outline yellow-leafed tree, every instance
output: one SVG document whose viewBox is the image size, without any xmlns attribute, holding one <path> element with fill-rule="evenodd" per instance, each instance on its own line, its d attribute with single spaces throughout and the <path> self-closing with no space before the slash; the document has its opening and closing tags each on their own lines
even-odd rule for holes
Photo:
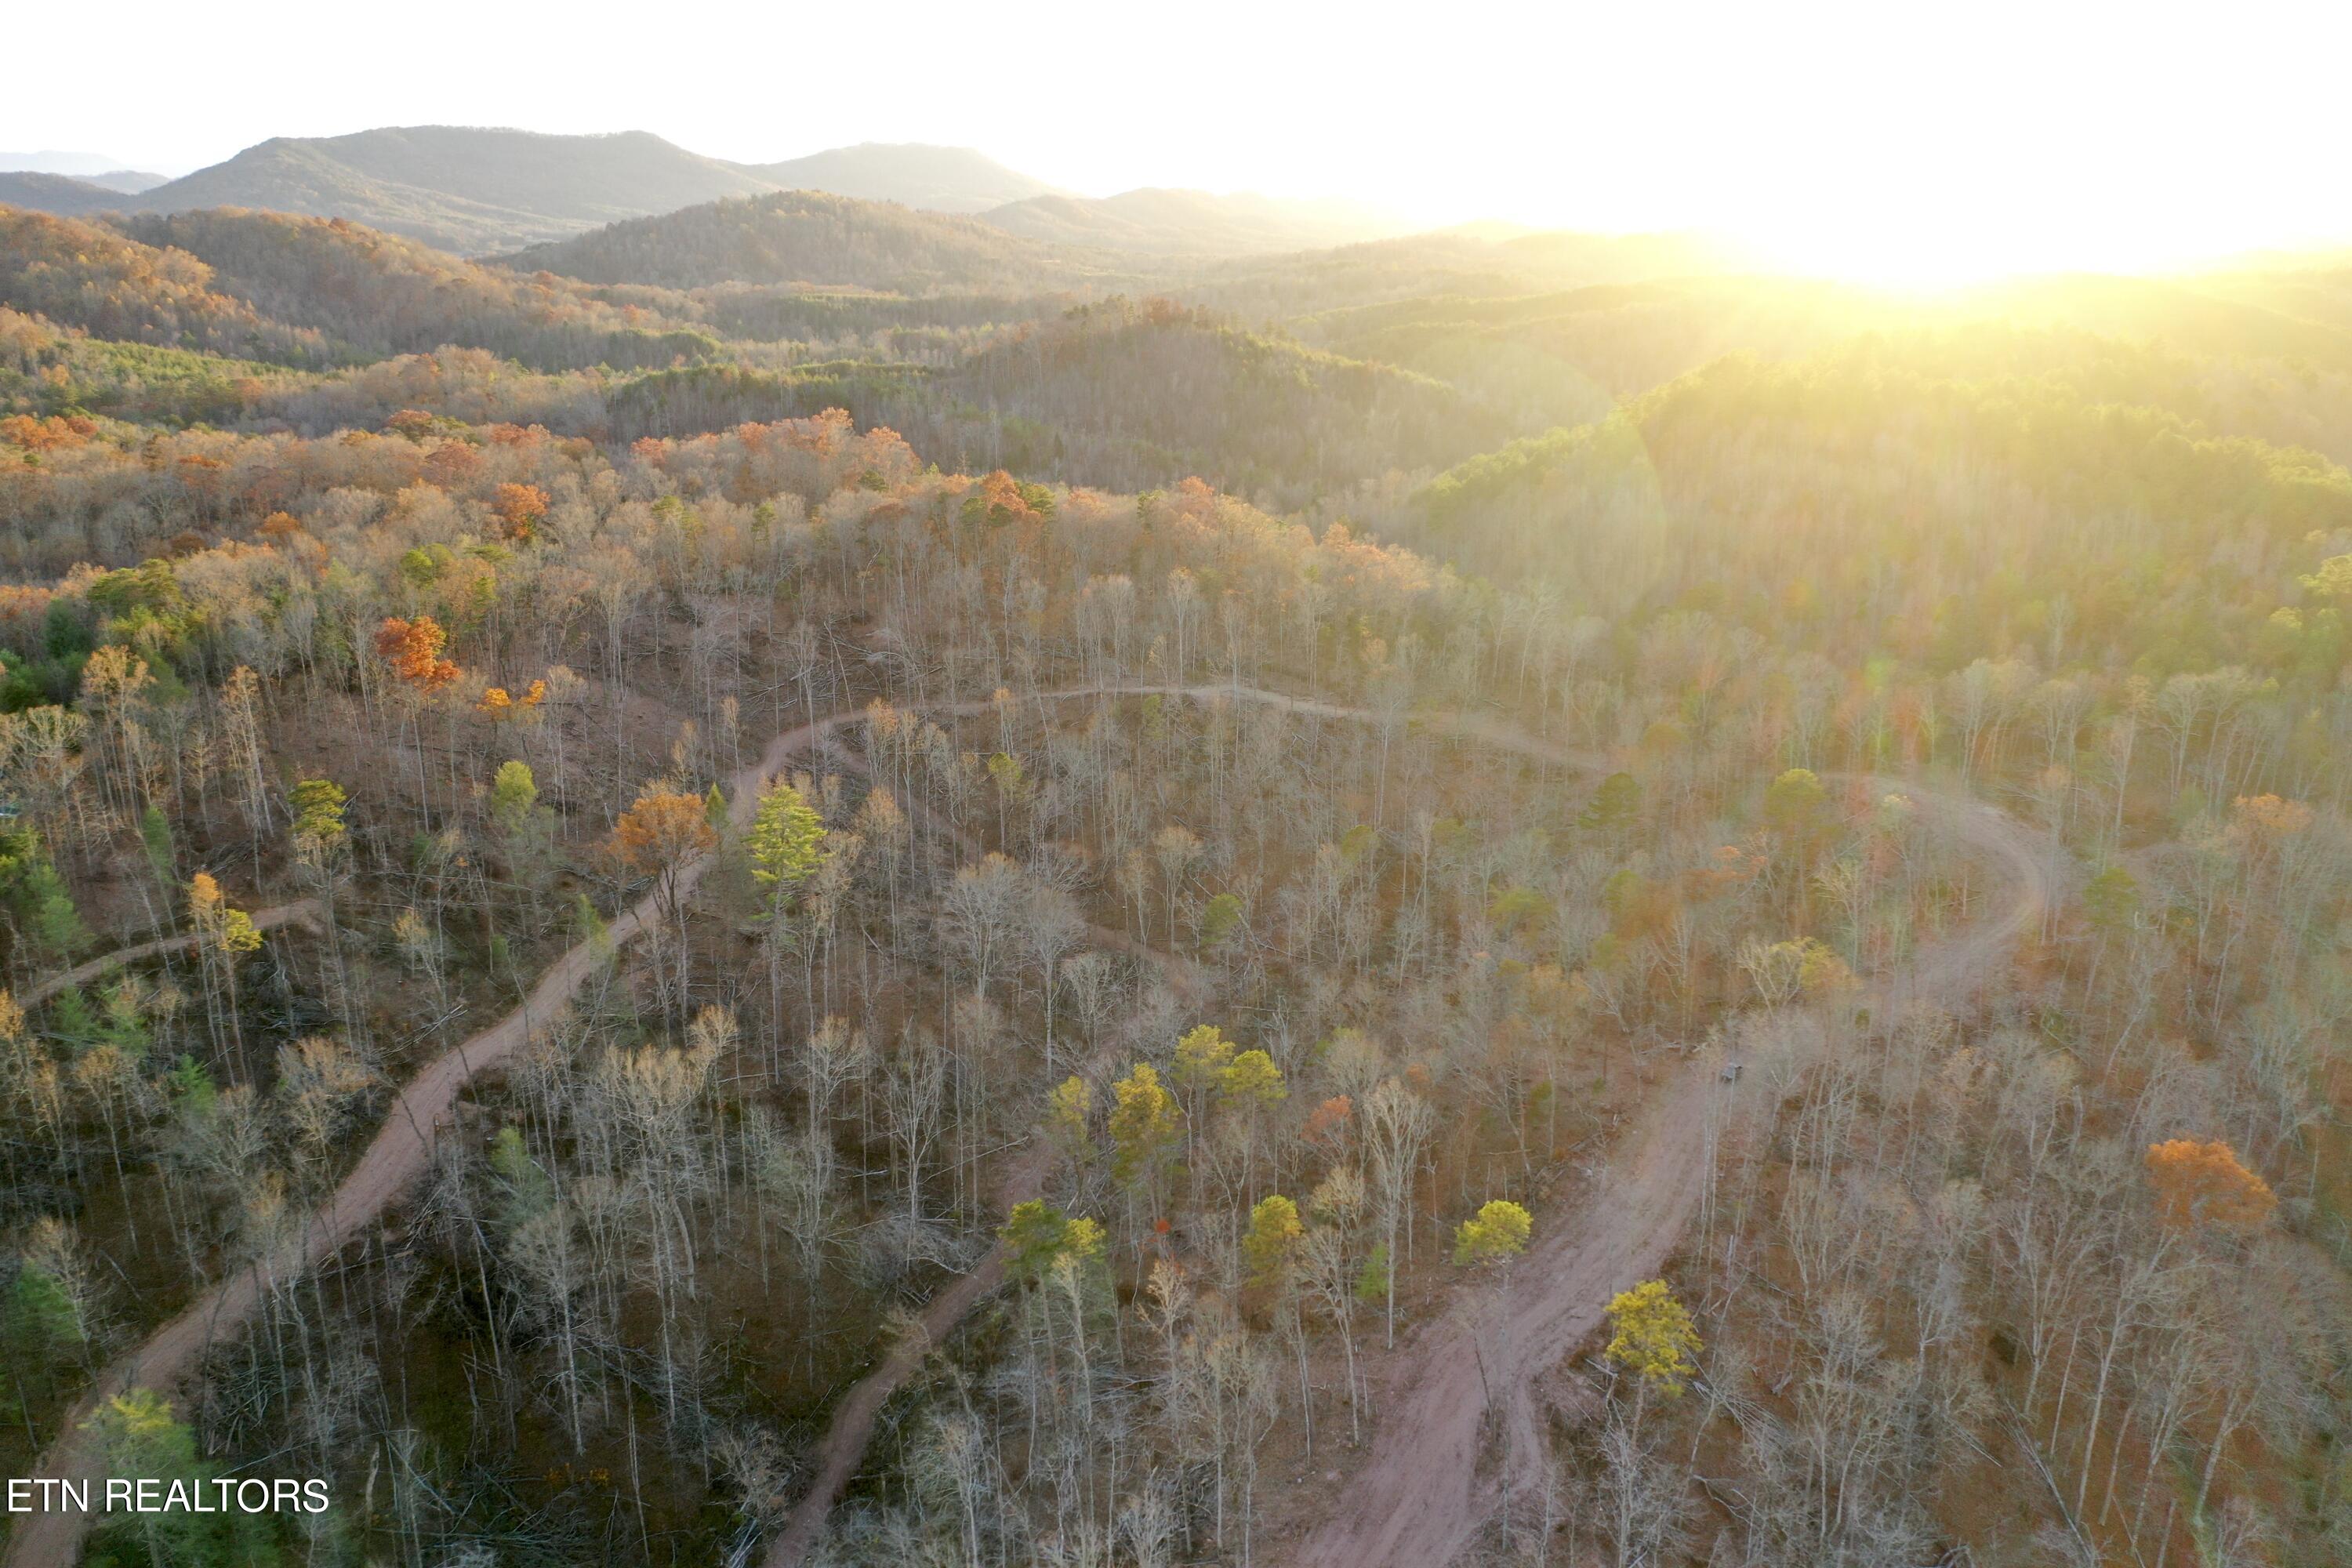
<svg viewBox="0 0 2352 1568">
<path fill-rule="evenodd" d="M 1696 1370 L 1695 1357 L 1702 1344 L 1688 1310 L 1675 1298 L 1664 1280 L 1645 1281 L 1612 1299 L 1606 1310 L 1613 1333 L 1605 1352 L 1609 1359 L 1639 1375 L 1644 1386 L 1669 1396 L 1682 1393 L 1685 1379 Z"/>
<path fill-rule="evenodd" d="M 1464 1222 L 1457 1230 L 1454 1256 L 1455 1265 L 1484 1268 L 1509 1262 L 1523 1253 L 1531 1234 L 1531 1216 L 1522 1205 L 1507 1200 L 1492 1200 L 1484 1205 L 1475 1216 Z"/>
<path fill-rule="evenodd" d="M 1254 1281 L 1271 1281 L 1285 1275 L 1306 1232 L 1295 1201 L 1276 1193 L 1262 1199 L 1252 1208 L 1248 1228 L 1243 1239 L 1243 1251 L 1249 1277 Z"/>
<path fill-rule="evenodd" d="M 1114 1107 L 1109 1119 L 1109 1132 L 1115 1145 L 1114 1172 L 1119 1180 L 1129 1184 L 1154 1185 L 1181 1131 L 1181 1120 L 1172 1097 L 1161 1084 L 1156 1070 L 1147 1063 L 1137 1063 L 1127 1077 L 1114 1084 Z"/>
</svg>

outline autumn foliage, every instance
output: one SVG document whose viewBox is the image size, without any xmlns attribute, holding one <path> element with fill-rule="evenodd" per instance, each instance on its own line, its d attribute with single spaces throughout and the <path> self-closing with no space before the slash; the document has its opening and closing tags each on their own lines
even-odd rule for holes
<svg viewBox="0 0 2352 1568">
<path fill-rule="evenodd" d="M 709 819 L 702 797 L 656 788 L 641 794 L 615 825 L 613 845 L 614 853 L 625 865 L 642 872 L 666 872 L 716 844 L 718 837 Z"/>
<path fill-rule="evenodd" d="M 527 689 L 513 693 L 504 687 L 492 686 L 487 689 L 478 702 L 476 710 L 478 714 L 494 721 L 513 718 L 536 709 L 544 702 L 547 693 L 547 682 L 543 679 L 534 679 Z"/>
<path fill-rule="evenodd" d="M 397 679 L 425 695 L 435 693 L 453 683 L 460 673 L 457 664 L 444 657 L 447 633 L 431 616 L 419 616 L 413 620 L 388 616 L 379 627 L 375 639 L 376 653 L 391 666 Z"/>
<path fill-rule="evenodd" d="M 1050 494 L 1042 486 L 1022 483 L 1003 469 L 992 471 L 980 481 L 976 494 L 965 500 L 964 514 L 969 520 L 982 521 L 992 526 L 1034 522 L 1054 510 Z"/>
<path fill-rule="evenodd" d="M 1091 1531 L 1099 1559 L 1251 1561 L 1250 1526 L 1362 1466 L 1330 1516 L 1377 1515 L 1410 1479 L 1485 1504 L 1476 1456 L 1584 1331 L 1606 1394 L 1539 1413 L 1549 1468 L 1511 1480 L 1497 1546 L 1566 1562 L 2330 1561 L 2338 1488 L 2287 1484 L 2347 1415 L 2325 1224 L 2343 1198 L 2328 1133 L 2341 1108 L 2352 474 L 2256 472 L 2217 502 L 2189 487 L 2262 443 L 2094 444 L 2034 389 L 2080 349 L 2032 332 L 1801 373 L 1736 362 L 1636 396 L 1657 291 L 1561 319 L 1459 387 L 1475 346 L 1316 317 L 1312 347 L 1144 304 L 1015 340 L 1007 300 L 627 290 L 655 309 L 807 324 L 739 360 L 539 374 L 478 347 L 362 364 L 369 341 L 436 344 L 485 297 L 518 306 L 477 336 L 593 365 L 614 330 L 603 303 L 507 270 L 310 361 L 205 294 L 374 300 L 256 266 L 288 251 L 457 279 L 302 221 L 140 217 L 223 258 L 91 249 L 75 319 L 137 331 L 122 356 L 0 309 L 0 500 L 15 581 L 0 594 L 0 1335 L 58 1352 L 11 1386 L 12 1466 L 70 1423 L 100 1364 L 310 1215 L 379 1110 L 413 1150 L 392 1084 L 462 1051 L 464 1136 L 439 1140 L 404 1236 L 368 1164 L 358 1236 L 400 1260 L 310 1292 L 242 1291 L 225 1387 L 224 1463 L 333 1475 L 350 1494 L 405 1439 L 368 1391 L 462 1360 L 466 1388 L 427 1382 L 434 1441 L 499 1449 L 495 1465 L 412 1466 L 447 1503 L 355 1515 L 351 1552 L 446 1558 L 546 1463 L 534 1531 L 669 1555 L 712 1561 L 803 1464 L 824 1411 L 890 1410 L 836 1554 L 1040 1563 Z M 1551 352 L 1615 364 L 1587 435 L 1530 443 L 1414 500 L 1425 406 L 1471 451 L 1513 407 L 1550 418 Z M 2269 377 L 2185 356 L 2163 374 L 2214 431 L 2258 430 Z M 83 1216 L 93 1315 L 53 1334 L 75 1260 L 39 1236 L 45 1207 Z M 2352 379 L 2336 363 L 2289 421 L 2351 455 Z M 1361 1418 L 1424 1355 L 1445 1399 Z M 1252 274 L 1220 296 L 1251 311 L 1324 287 Z M 145 954 L 97 984 L 50 988 L 103 942 Z M 269 377 L 247 413 L 193 417 L 244 368 Z M 994 1237 L 1010 1291 L 942 1287 Z M 2115 344 L 2084 390 L 2122 396 L 2137 353 Z M 1415 357 L 1411 377 L 1342 357 L 1350 342 Z M 1367 1318 L 1396 1353 L 1358 1369 Z M 1712 304 L 1664 335 L 1711 342 Z M 208 343 L 279 363 L 197 363 Z"/>
<path fill-rule="evenodd" d="M 496 489 L 491 509 L 499 520 L 502 532 L 511 540 L 524 541 L 530 540 L 537 524 L 544 518 L 551 503 L 547 492 L 539 486 L 520 483 L 499 483 Z"/>
<path fill-rule="evenodd" d="M 1702 1344 L 1690 1313 L 1663 1280 L 1653 1279 L 1613 1297 L 1606 1309 L 1612 1333 L 1605 1352 L 1609 1359 L 1640 1377 L 1644 1385 L 1670 1397 L 1682 1392 L 1685 1379 L 1697 1370 L 1695 1358 Z"/>
<path fill-rule="evenodd" d="M 2150 1145 L 2146 1160 L 2159 1216 L 2167 1226 L 2184 1231 L 2205 1224 L 2240 1232 L 2255 1229 L 2265 1222 L 2276 1206 L 2276 1195 L 2261 1175 L 2246 1168 L 2227 1142 L 2177 1139 Z"/>
<path fill-rule="evenodd" d="M 22 415 L 13 415 L 0 419 L 0 442 L 33 452 L 82 446 L 97 430 L 95 422 L 86 417 L 52 416 L 43 419 Z"/>
</svg>

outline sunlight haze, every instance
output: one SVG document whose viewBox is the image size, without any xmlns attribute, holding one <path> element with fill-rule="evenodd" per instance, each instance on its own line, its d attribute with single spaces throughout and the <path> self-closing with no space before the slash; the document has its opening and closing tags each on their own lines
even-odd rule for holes
<svg viewBox="0 0 2352 1568">
<path fill-rule="evenodd" d="M 992 4 L 174 7 L 12 14 L 0 125 L 0 1568 L 2320 1568 L 2352 1552 L 2352 212 L 2342 163 L 2352 10 L 2267 4 Z"/>
<path fill-rule="evenodd" d="M 2162 268 L 2264 246 L 2344 242 L 2336 75 L 2352 36 L 2343 7 L 2234 6 L 2224 32 L 2203 7 L 1996 5 L 1957 9 L 1877 5 L 1461 5 L 1398 25 L 1321 7 L 1210 4 L 1181 15 L 1066 4 L 1029 7 L 1016 26 L 983 8 L 924 4 L 897 8 L 887 25 L 848 9 L 740 5 L 650 14 L 640 7 L 474 8 L 458 28 L 398 26 L 375 12 L 271 1 L 241 11 L 238 26 L 183 36 L 182 12 L 141 1 L 110 14 L 119 28 L 171 30 L 173 43 L 112 67 L 102 139 L 89 124 L 86 83 L 68 71 L 33 72 L 0 108 L 0 148 L 102 145 L 132 166 L 182 174 L 271 136 L 326 136 L 394 124 L 501 125 L 572 133 L 643 129 L 713 157 L 763 163 L 864 141 L 964 144 L 1052 184 L 1093 196 L 1150 184 L 1353 199 L 1433 226 L 1483 218 L 1607 233 L 1694 228 L 1738 237 L 1778 264 L 1875 280 L 1931 283 L 2018 269 Z M 21 58 L 73 58 L 84 23 L 51 7 L 14 23 Z M 232 83 L 191 121 L 176 89 L 195 79 Z M 627 91 L 595 87 L 624 55 L 633 67 Z"/>
</svg>

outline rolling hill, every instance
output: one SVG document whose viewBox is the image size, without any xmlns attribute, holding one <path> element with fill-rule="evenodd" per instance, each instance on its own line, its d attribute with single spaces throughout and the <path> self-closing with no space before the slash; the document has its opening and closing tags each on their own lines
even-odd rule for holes
<svg viewBox="0 0 2352 1568">
<path fill-rule="evenodd" d="M 685 151 L 645 132 L 565 137 L 508 130 L 429 126 L 383 129 L 324 139 L 276 138 L 247 149 L 233 158 L 144 193 L 133 205 L 143 211 L 168 212 L 228 206 L 346 218 L 463 254 L 479 254 L 560 237 L 613 221 L 771 188 L 770 182 L 743 169 Z"/>
<path fill-rule="evenodd" d="M 888 201 L 928 211 L 971 214 L 1033 198 L 1061 195 L 1045 183 L 1009 168 L 973 149 L 920 144 L 863 143 L 772 163 L 746 165 L 747 171 L 782 188 L 816 191 L 869 201 Z"/>
<path fill-rule="evenodd" d="M 1033 196 L 982 213 L 983 221 L 1015 236 L 1050 243 L 1176 256 L 1225 256 L 1313 249 L 1391 237 L 1406 232 L 1412 226 L 1393 216 L 1343 201 L 1287 201 L 1250 194 L 1218 195 L 1201 191 L 1145 188 L 1097 199 L 1055 195 Z"/>
<path fill-rule="evenodd" d="M 1318 314 L 1371 305 L 1401 305 L 1409 310 L 1446 310 L 1458 300 L 1509 300 L 1593 285 L 1748 271 L 1741 257 L 1702 237 L 1679 234 L 1591 235 L 1569 231 L 1524 231 L 1499 225 L 1475 225 L 1312 251 L 1235 257 L 1198 268 L 1181 289 L 1187 299 L 1248 318 L 1283 320 L 1307 335 Z"/>
<path fill-rule="evenodd" d="M 1088 260 L 999 230 L 975 219 L 807 191 L 792 191 L 706 204 L 677 212 L 624 222 L 565 241 L 531 247 L 502 259 L 502 265 L 522 271 L 543 270 L 598 284 L 645 283 L 688 289 L 730 283 L 848 285 L 916 294 L 937 289 L 1062 286 L 1087 274 Z"/>
<path fill-rule="evenodd" d="M 79 209 L 67 205 L 82 198 L 79 187 L 87 184 L 118 195 L 135 195 L 169 182 L 171 176 L 132 169 L 110 154 L 49 151 L 32 153 L 0 153 L 0 175 L 60 177 L 74 182 L 70 187 L 51 187 L 46 192 L 58 205 L 37 198 L 46 193 L 40 184 L 17 183 L 12 187 L 16 194 L 4 198 L 15 204 L 63 214 Z"/>
<path fill-rule="evenodd" d="M 421 126 L 383 128 L 331 138 L 275 138 L 178 180 L 118 187 L 139 195 L 137 210 L 170 212 L 231 206 L 345 218 L 461 254 L 480 255 L 555 241 L 616 221 L 666 213 L 719 199 L 797 188 L 949 213 L 972 213 L 1055 194 L 1052 187 L 963 147 L 867 143 L 768 164 L 742 165 L 697 154 L 643 131 L 598 135 L 552 135 L 502 129 Z M 72 190 L 58 190 L 51 199 L 68 205 L 84 199 Z"/>
<path fill-rule="evenodd" d="M 126 194 L 82 178 L 36 172 L 0 172 L 0 204 L 68 216 L 121 209 L 126 205 Z"/>
<path fill-rule="evenodd" d="M 139 195 L 170 182 L 172 176 L 126 168 L 118 168 L 82 177 L 89 184 L 128 195 Z"/>
<path fill-rule="evenodd" d="M 0 153 L 0 171 L 64 175 L 125 191 L 141 190 L 166 183 L 171 176 L 132 170 L 125 160 L 109 153 L 75 151 L 47 150 L 26 153 Z"/>
<path fill-rule="evenodd" d="M 1182 258 L 1294 253 L 1405 234 L 1411 224 L 1353 203 L 1143 188 L 1100 199 L 1073 195 L 962 146 L 864 143 L 769 163 L 741 164 L 695 153 L 646 132 L 562 136 L 505 129 L 430 125 L 381 128 L 330 138 L 272 138 L 216 163 L 171 181 L 122 168 L 99 154 L 29 153 L 6 200 L 69 216 L 115 207 L 162 213 L 234 207 L 346 219 L 463 255 L 489 255 L 557 242 L 607 224 L 780 190 L 800 190 L 979 219 L 1016 240 Z M 101 187 L 126 199 L 101 201 L 91 190 Z"/>
<path fill-rule="evenodd" d="M 329 363 L 336 357 L 333 346 L 320 333 L 274 321 L 219 286 L 211 266 L 184 250 L 152 247 L 127 237 L 109 226 L 34 211 L 0 207 L 0 305 L 112 341 L 160 347 L 194 349 L 297 366 Z"/>
<path fill-rule="evenodd" d="M 339 220 L 232 210 L 131 216 L 102 224 L 0 206 L 0 306 L 113 342 L 209 353 L 310 370 L 451 346 L 485 350 L 538 370 L 667 366 L 716 353 L 719 344 L 691 324 L 645 307 L 609 305 L 563 279 L 523 277 L 441 253 L 413 240 Z"/>
<path fill-rule="evenodd" d="M 1160 301 L 1113 301 L 1070 310 L 1064 318 L 969 358 L 948 379 L 961 405 L 1018 415 L 1018 432 L 991 431 L 995 440 L 1024 433 L 1031 446 L 1013 453 L 1040 472 L 1056 465 L 1108 486 L 1143 487 L 1198 475 L 1222 487 L 1302 502 L 1388 471 L 1439 468 L 1465 457 L 1481 437 L 1510 426 L 1454 387 L 1430 377 L 1313 350 L 1284 337 L 1246 331 L 1213 315 Z M 975 466 L 1003 461 L 1010 447 L 973 442 L 965 432 L 925 427 L 910 417 L 908 427 L 925 430 L 936 447 Z"/>
<path fill-rule="evenodd" d="M 973 473 L 1002 467 L 1019 474 L 1064 474 L 1076 482 L 1127 489 L 1173 486 L 1189 476 L 1295 506 L 1349 492 L 1393 472 L 1432 473 L 1507 437 L 1512 426 L 1441 381 L 1306 348 L 1167 301 L 1117 299 L 1073 308 L 940 370 L 865 362 L 799 366 L 786 372 L 721 363 L 653 373 L 614 389 L 606 434 L 618 439 L 667 436 L 845 409 L 860 426 L 887 425 L 945 466 Z"/>
<path fill-rule="evenodd" d="M 2330 294 L 2324 274 L 2154 279 L 2080 274 L 2010 279 L 1924 299 L 1819 279 L 1691 272 L 1513 295 L 1457 290 L 1326 310 L 1292 320 L 1301 339 L 1344 356 L 1401 366 L 1446 380 L 1535 424 L 1574 425 L 1601 417 L 1617 399 L 1640 395 L 1727 354 L 1781 362 L 1826 353 L 1851 342 L 1901 343 L 1904 359 L 1956 377 L 2055 379 L 2084 397 L 2151 403 L 2218 430 L 2352 457 L 2352 442 L 2305 413 L 2323 379 L 2335 385 L 2352 374 L 2352 336 L 2323 318 Z M 1578 237 L 1543 237 L 1555 257 L 1575 254 Z"/>
<path fill-rule="evenodd" d="M 2092 520 L 2089 535 L 2116 552 L 2180 550 L 2226 578 L 2214 541 L 2306 543 L 2352 529 L 2352 476 L 2320 454 L 2242 433 L 2223 434 L 2168 406 L 2175 389 L 2152 382 L 2131 403 L 2116 399 L 2139 367 L 2165 365 L 2095 336 L 2039 343 L 2005 321 L 1957 337 L 1866 334 L 1820 355 L 1777 362 L 1742 353 L 1720 358 L 1625 403 L 1600 422 L 1515 441 L 1452 468 L 1420 491 L 1421 540 L 1470 570 L 1507 582 L 1544 574 L 1596 585 L 1614 568 L 1634 594 L 1670 578 L 1683 562 L 1703 561 L 1769 607 L 1786 556 L 1808 549 L 1851 560 L 1876 548 L 1898 548 L 1915 582 L 1946 583 L 1987 531 L 2003 537 L 1989 556 L 2013 577 L 2021 601 L 2074 599 L 2073 638 L 2111 651 L 2120 668 L 2155 668 L 2194 648 L 2214 658 L 2219 628 L 2210 617 L 2128 612 L 2126 574 L 2086 573 L 2059 559 L 2068 544 L 2063 519 Z M 1954 601 L 1917 628 L 1929 647 L 1969 624 L 1973 608 Z M 1986 374 L 2024 349 L 2044 364 L 2041 374 Z M 2200 574 L 2189 571 L 2167 587 L 2192 598 Z M 2236 568 L 2262 582 L 2262 566 Z"/>
<path fill-rule="evenodd" d="M 248 305 L 263 317 L 316 330 L 364 354 L 421 353 L 446 344 L 487 349 L 537 369 L 661 365 L 713 352 L 717 344 L 680 324 L 638 309 L 610 307 L 562 279 L 528 278 L 446 254 L 403 237 L 371 230 L 347 221 L 229 210 L 133 216 L 121 226 L 135 239 L 165 254 L 193 257 L 211 269 L 211 287 Z"/>
<path fill-rule="evenodd" d="M 315 144 L 279 138 L 247 150 L 235 158 L 146 193 L 136 205 L 142 210 L 166 214 L 215 208 L 239 208 L 348 219 L 459 253 L 475 253 L 524 237 L 541 237 L 572 231 L 575 226 L 529 212 L 492 206 L 419 186 L 372 178 L 333 158 Z"/>
</svg>

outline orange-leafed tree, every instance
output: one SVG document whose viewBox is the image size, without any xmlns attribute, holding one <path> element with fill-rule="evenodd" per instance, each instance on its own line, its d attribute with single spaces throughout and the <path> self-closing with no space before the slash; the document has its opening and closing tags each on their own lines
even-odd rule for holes
<svg viewBox="0 0 2352 1568">
<path fill-rule="evenodd" d="M 431 616 L 421 616 L 412 620 L 388 616 L 381 625 L 375 637 L 375 650 L 403 683 L 421 694 L 431 696 L 456 681 L 460 672 L 457 665 L 444 656 L 447 639 L 446 631 Z"/>
<path fill-rule="evenodd" d="M 457 665 L 444 655 L 448 634 L 429 616 L 420 616 L 412 620 L 388 616 L 381 623 L 374 638 L 374 652 L 389 667 L 404 723 L 420 726 L 424 709 L 436 696 L 457 681 L 461 672 Z M 425 774 L 425 752 L 420 737 L 415 752 L 418 798 L 430 808 L 432 791 Z M 455 783 L 453 747 L 452 788 Z"/>
<path fill-rule="evenodd" d="M 652 944 L 656 985 L 682 1005 L 685 996 L 688 952 L 684 923 L 682 874 L 687 867 L 719 842 L 712 815 L 704 798 L 656 784 L 640 792 L 631 807 L 616 821 L 609 851 L 629 869 L 655 876 L 658 929 L 675 933 L 676 966 L 666 976 L 662 940 Z"/>
<path fill-rule="evenodd" d="M 2266 844 L 2301 833 L 2310 826 L 2315 817 L 2311 807 L 2300 802 L 2284 799 L 2273 793 L 2254 796 L 2237 796 L 2233 803 L 2233 826 L 2242 837 Z"/>
<path fill-rule="evenodd" d="M 492 686 L 486 689 L 476 706 L 477 713 L 494 721 L 520 718 L 537 709 L 544 702 L 547 693 L 547 683 L 543 679 L 534 680 L 527 689 L 511 692 L 504 687 Z"/>
<path fill-rule="evenodd" d="M 2146 1161 L 2161 1220 L 2177 1230 L 2209 1226 L 2248 1232 L 2263 1225 L 2276 1206 L 2276 1196 L 2263 1177 L 2246 1167 L 2228 1142 L 2183 1138 L 2151 1144 Z"/>
<path fill-rule="evenodd" d="M 551 502 L 548 493 L 538 486 L 517 483 L 501 483 L 495 489 L 492 510 L 505 536 L 517 541 L 528 541 L 549 510 Z"/>
<path fill-rule="evenodd" d="M 98 427 L 89 418 L 56 416 L 38 418 L 23 415 L 13 415 L 0 420 L 0 441 L 32 452 L 73 448 L 84 446 Z"/>
<path fill-rule="evenodd" d="M 1353 1109 L 1352 1098 L 1346 1094 L 1325 1099 L 1307 1117 L 1302 1130 L 1302 1136 L 1311 1142 L 1327 1143 L 1336 1148 L 1344 1146 L 1350 1131 Z"/>
<path fill-rule="evenodd" d="M 615 825 L 612 849 L 623 864 L 638 872 L 656 876 L 664 908 L 674 913 L 677 872 L 698 855 L 714 847 L 718 838 L 703 797 L 656 786 L 642 792 Z"/>
<path fill-rule="evenodd" d="M 967 521 L 983 521 L 992 526 L 1031 523 L 1053 513 L 1055 507 L 1051 493 L 1042 486 L 1021 482 L 1001 468 L 980 480 L 975 493 L 966 498 L 961 513 Z"/>
</svg>

